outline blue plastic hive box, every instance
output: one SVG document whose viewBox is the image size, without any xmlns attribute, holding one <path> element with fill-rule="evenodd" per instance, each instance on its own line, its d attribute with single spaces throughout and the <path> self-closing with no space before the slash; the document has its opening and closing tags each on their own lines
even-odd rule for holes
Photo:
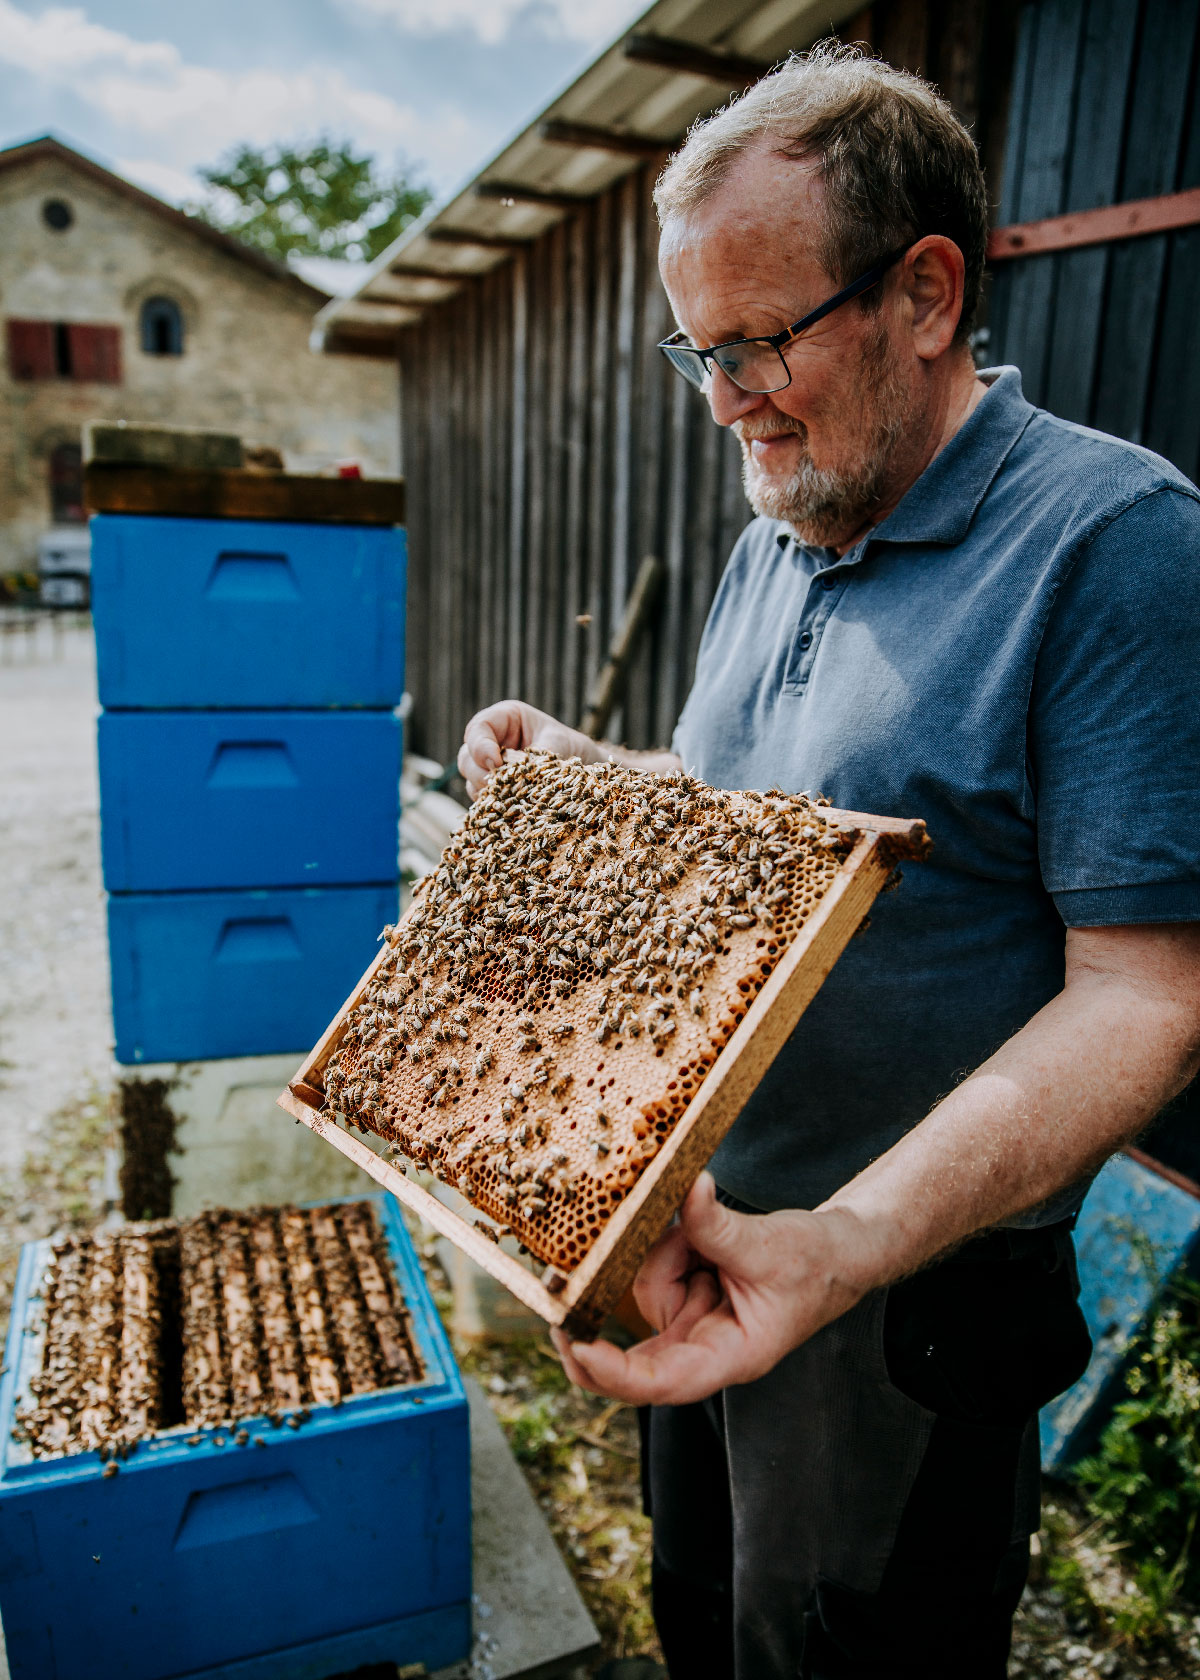
<svg viewBox="0 0 1200 1680">
<path fill-rule="evenodd" d="M 92 520 L 92 587 L 100 703 L 107 708 L 392 708 L 403 692 L 406 540 L 403 529 L 98 514 Z"/>
<path fill-rule="evenodd" d="M 316 1680 L 371 1663 L 424 1664 L 430 1671 L 466 1657 L 470 1643 L 470 1533 L 468 1416 L 461 1380 L 394 1202 L 372 1196 L 408 1306 L 425 1377 L 416 1385 L 348 1398 L 338 1408 L 316 1407 L 299 1431 L 260 1422 L 249 1426 L 266 1447 L 233 1445 L 229 1430 L 206 1430 L 192 1447 L 186 1425 L 143 1443 L 109 1479 L 96 1453 L 36 1461 L 12 1439 L 31 1298 L 43 1265 L 45 1245 L 27 1245 L 22 1252 L 0 1399 L 0 1608 L 12 1680 L 216 1680 Z"/>
<path fill-rule="evenodd" d="M 397 878 L 401 725 L 392 712 L 210 712 L 119 712 L 102 714 L 98 729 L 104 880 L 109 892 L 392 882 Z"/>
<path fill-rule="evenodd" d="M 314 1042 L 325 1029 L 371 960 L 381 928 L 398 917 L 398 885 L 232 892 L 198 892 L 115 895 L 108 900 L 108 922 L 116 1060 L 121 1063 L 195 1060 L 292 1051 Z"/>
<path fill-rule="evenodd" d="M 1094 1342 L 1090 1366 L 1076 1384 L 1044 1410 L 1041 1416 L 1042 1462 L 1046 1472 L 1061 1474 L 1093 1447 L 1115 1404 L 1127 1395 L 1122 1379 L 1131 1340 L 1147 1328 L 1174 1273 L 1193 1264 L 1200 1251 L 1200 1200 L 1145 1164 L 1119 1153 L 1104 1166 L 1085 1199 L 1076 1230 L 1081 1306 Z"/>
</svg>

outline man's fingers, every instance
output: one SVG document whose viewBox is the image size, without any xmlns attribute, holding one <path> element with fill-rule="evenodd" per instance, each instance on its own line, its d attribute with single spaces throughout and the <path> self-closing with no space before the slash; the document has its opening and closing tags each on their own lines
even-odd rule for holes
<svg viewBox="0 0 1200 1680">
<path fill-rule="evenodd" d="M 744 1380 L 745 1358 L 744 1336 L 723 1301 L 696 1321 L 687 1337 L 676 1340 L 676 1328 L 639 1344 L 627 1353 L 605 1342 L 570 1344 L 565 1364 L 574 1381 L 587 1388 L 634 1405 L 659 1404 L 686 1404 L 708 1397 L 723 1387 Z"/>
<path fill-rule="evenodd" d="M 735 1370 L 732 1355 L 739 1332 L 723 1346 L 713 1327 L 724 1321 L 733 1322 L 713 1274 L 701 1271 L 688 1280 L 686 1301 L 666 1334 L 654 1337 L 626 1352 L 605 1341 L 573 1344 L 560 1329 L 550 1334 L 570 1380 L 578 1386 L 634 1404 L 678 1403 L 707 1396 L 724 1384 L 723 1369 Z"/>
<path fill-rule="evenodd" d="M 644 1261 L 634 1284 L 634 1297 L 639 1309 L 648 1322 L 657 1330 L 666 1329 L 685 1299 L 684 1281 L 694 1264 L 694 1257 L 679 1227 L 673 1225 L 658 1242 Z"/>
<path fill-rule="evenodd" d="M 705 1171 L 699 1178 L 684 1202 L 680 1217 L 680 1229 L 691 1249 L 717 1265 L 737 1273 L 752 1247 L 757 1216 L 741 1214 L 724 1206 L 716 1199 L 715 1180 Z"/>
<path fill-rule="evenodd" d="M 488 772 L 474 759 L 464 741 L 457 754 L 457 765 L 459 773 L 466 785 L 469 794 L 472 799 L 478 796 L 485 784 Z"/>
</svg>

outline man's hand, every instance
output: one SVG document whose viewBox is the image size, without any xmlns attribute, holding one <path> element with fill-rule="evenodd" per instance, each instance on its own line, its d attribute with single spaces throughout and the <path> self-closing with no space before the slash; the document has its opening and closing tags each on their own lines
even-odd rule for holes
<svg viewBox="0 0 1200 1680">
<path fill-rule="evenodd" d="M 789 1210 L 768 1215 L 742 1215 L 717 1202 L 713 1179 L 706 1172 L 688 1195 L 679 1220 L 649 1255 L 634 1286 L 638 1307 L 659 1334 L 625 1352 L 606 1342 L 571 1343 L 562 1331 L 551 1332 L 569 1378 L 578 1385 L 635 1404 L 682 1404 L 701 1399 L 726 1386 L 746 1382 L 765 1374 L 786 1354 L 854 1304 L 865 1293 L 871 1266 L 870 1241 L 853 1215 Z"/>
<path fill-rule="evenodd" d="M 502 765 L 504 749 L 522 750 L 533 748 L 547 751 L 562 757 L 578 756 L 586 762 L 594 762 L 607 756 L 590 737 L 559 722 L 549 715 L 519 700 L 507 700 L 492 705 L 474 715 L 466 727 L 463 744 L 458 753 L 458 768 L 472 799 L 476 798 L 490 774 Z"/>
<path fill-rule="evenodd" d="M 586 763 L 611 762 L 659 773 L 678 771 L 682 763 L 668 750 L 636 751 L 605 741 L 598 742 L 524 702 L 507 699 L 476 713 L 468 723 L 457 763 L 472 800 L 479 795 L 489 775 L 502 765 L 504 750 L 539 749 L 564 757 L 577 757 Z"/>
</svg>

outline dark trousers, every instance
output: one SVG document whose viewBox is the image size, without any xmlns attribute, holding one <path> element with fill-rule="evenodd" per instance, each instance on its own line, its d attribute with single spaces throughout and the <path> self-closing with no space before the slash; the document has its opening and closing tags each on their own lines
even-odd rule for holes
<svg viewBox="0 0 1200 1680">
<path fill-rule="evenodd" d="M 1035 1231 L 997 1231 L 983 1235 L 924 1272 L 866 1298 L 756 1382 L 729 1389 L 698 1405 L 652 1408 L 643 1414 L 643 1488 L 654 1531 L 654 1614 L 672 1680 L 1003 1680 L 1013 1617 L 1027 1574 L 1029 1537 L 1039 1522 L 1038 1408 L 1080 1376 L 1090 1354 L 1068 1223 Z"/>
</svg>

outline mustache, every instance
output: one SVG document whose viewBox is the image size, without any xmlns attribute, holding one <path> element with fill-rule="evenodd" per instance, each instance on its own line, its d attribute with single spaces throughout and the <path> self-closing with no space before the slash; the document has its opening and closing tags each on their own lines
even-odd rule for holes
<svg viewBox="0 0 1200 1680">
<path fill-rule="evenodd" d="M 787 420 L 781 416 L 777 419 L 763 418 L 755 420 L 737 420 L 731 428 L 741 444 L 746 445 L 756 440 L 764 440 L 786 436 L 796 436 L 803 444 L 807 439 L 807 429 L 802 422 Z"/>
</svg>

